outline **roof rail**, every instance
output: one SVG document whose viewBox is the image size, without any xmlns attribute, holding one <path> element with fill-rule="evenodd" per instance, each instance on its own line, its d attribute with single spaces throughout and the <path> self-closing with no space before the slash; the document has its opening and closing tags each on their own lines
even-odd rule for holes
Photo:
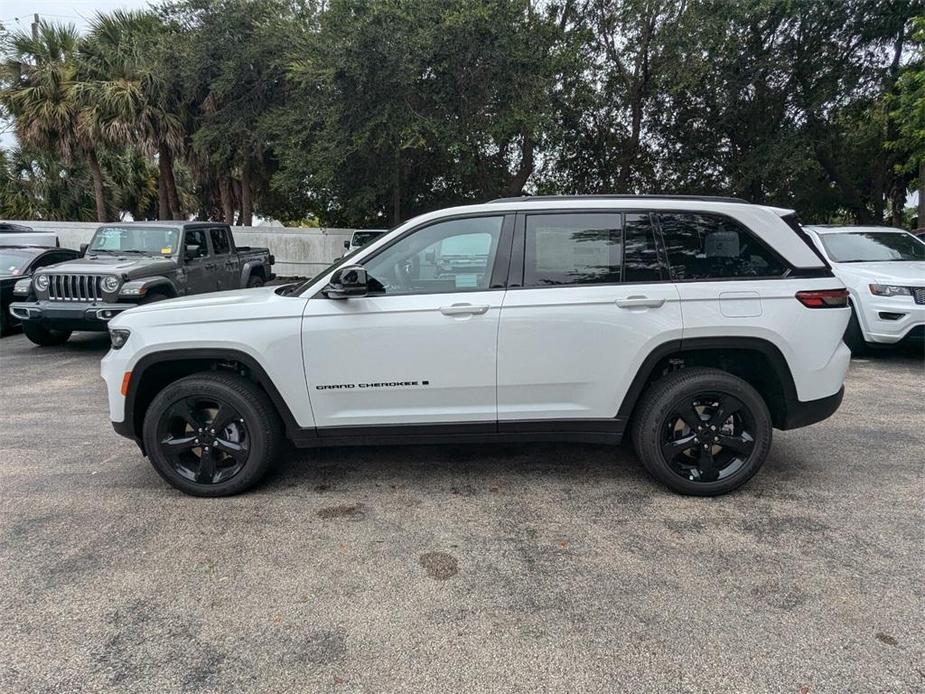
<svg viewBox="0 0 925 694">
<path fill-rule="evenodd" d="M 701 201 L 749 204 L 748 201 L 740 198 L 719 196 L 681 195 L 655 194 L 583 194 L 581 195 L 541 195 L 535 196 L 527 195 L 498 198 L 491 201 L 495 203 L 502 202 L 521 202 L 533 200 L 542 200 L 557 201 L 591 199 L 616 199 L 640 199 L 673 200 Z"/>
</svg>

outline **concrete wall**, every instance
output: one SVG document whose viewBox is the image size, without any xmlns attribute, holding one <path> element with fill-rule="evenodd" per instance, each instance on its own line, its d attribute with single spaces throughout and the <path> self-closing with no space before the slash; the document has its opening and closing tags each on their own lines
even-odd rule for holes
<svg viewBox="0 0 925 694">
<path fill-rule="evenodd" d="M 234 226 L 232 229 L 236 244 L 240 246 L 267 246 L 277 259 L 273 271 L 280 276 L 312 276 L 341 256 L 344 252 L 343 241 L 350 239 L 354 229 L 287 228 L 281 227 L 248 227 Z M 76 249 L 83 243 L 88 243 L 99 224 L 94 222 L 59 222 L 3 220 L 32 227 L 36 231 L 57 232 L 61 246 Z"/>
</svg>

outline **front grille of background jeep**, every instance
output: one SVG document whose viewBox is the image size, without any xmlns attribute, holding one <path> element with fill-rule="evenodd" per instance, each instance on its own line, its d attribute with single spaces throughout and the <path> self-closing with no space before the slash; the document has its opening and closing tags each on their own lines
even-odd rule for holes
<svg viewBox="0 0 925 694">
<path fill-rule="evenodd" d="M 48 274 L 49 282 L 48 291 L 49 299 L 61 301 L 98 301 L 103 299 L 103 293 L 101 287 L 102 275 L 70 274 Z"/>
<path fill-rule="evenodd" d="M 911 287 L 910 289 L 913 295 L 916 304 L 925 304 L 925 287 Z"/>
</svg>

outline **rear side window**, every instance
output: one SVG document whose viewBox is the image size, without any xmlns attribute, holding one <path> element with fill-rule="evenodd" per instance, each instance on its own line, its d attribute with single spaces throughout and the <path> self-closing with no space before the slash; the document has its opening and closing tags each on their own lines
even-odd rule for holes
<svg viewBox="0 0 925 694">
<path fill-rule="evenodd" d="M 214 255 L 223 255 L 230 252 L 230 244 L 228 237 L 227 230 L 223 228 L 220 227 L 216 228 L 211 228 L 210 231 Z"/>
<path fill-rule="evenodd" d="M 753 234 L 739 224 L 724 216 L 694 213 L 660 213 L 658 217 L 668 257 L 672 280 L 699 280 L 781 276 L 789 269 L 784 262 Z"/>
<path fill-rule="evenodd" d="M 647 282 L 664 279 L 656 241 L 654 223 L 649 213 L 591 213 L 559 213 L 530 215 L 526 217 L 525 238 L 524 287 L 530 287 Z"/>
<path fill-rule="evenodd" d="M 524 287 L 616 283 L 621 280 L 622 252 L 621 214 L 605 213 L 532 214 L 526 217 L 524 280 Z"/>
</svg>

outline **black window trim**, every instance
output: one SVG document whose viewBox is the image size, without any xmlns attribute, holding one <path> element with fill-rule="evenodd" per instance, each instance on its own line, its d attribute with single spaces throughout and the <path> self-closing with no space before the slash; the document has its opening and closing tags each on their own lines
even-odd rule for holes
<svg viewBox="0 0 925 694">
<path fill-rule="evenodd" d="M 380 298 L 437 295 L 482 292 L 507 289 L 507 278 L 510 268 L 512 255 L 513 231 L 516 214 L 511 211 L 484 212 L 455 214 L 423 222 L 408 229 L 371 254 L 356 262 L 357 264 L 364 265 L 412 234 L 434 225 L 457 220 L 502 217 L 502 223 L 495 257 L 489 276 L 489 288 L 458 288 L 436 291 L 406 292 L 394 294 L 379 294 L 373 295 Z M 323 293 L 323 286 L 308 299 L 312 300 L 319 299 L 329 300 Z M 332 269 L 333 271 L 344 264 L 338 263 Z"/>
</svg>

